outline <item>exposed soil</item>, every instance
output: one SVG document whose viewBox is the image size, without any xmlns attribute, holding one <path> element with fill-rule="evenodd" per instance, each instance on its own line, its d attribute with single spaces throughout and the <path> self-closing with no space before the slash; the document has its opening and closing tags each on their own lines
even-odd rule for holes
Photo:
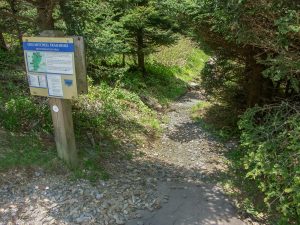
<svg viewBox="0 0 300 225">
<path fill-rule="evenodd" d="M 200 91 L 191 91 L 171 106 L 171 110 L 168 114 L 168 121 L 165 125 L 165 131 L 162 138 L 150 148 L 139 149 L 145 154 L 132 160 L 122 160 L 111 163 L 111 170 L 112 178 L 107 181 L 99 181 L 94 184 L 84 180 L 71 181 L 67 174 L 55 175 L 46 174 L 42 171 L 36 171 L 32 177 L 24 179 L 24 171 L 11 171 L 0 178 L 0 225 L 9 224 L 99 224 L 112 225 L 116 224 L 139 225 L 204 225 L 208 224 L 235 225 L 246 224 L 239 217 L 232 203 L 222 192 L 222 188 L 217 185 L 216 178 L 226 170 L 222 153 L 227 150 L 224 146 L 202 129 L 200 125 L 190 119 L 190 108 L 203 98 Z"/>
<path fill-rule="evenodd" d="M 234 207 L 228 198 L 223 194 L 222 189 L 216 183 L 218 176 L 227 170 L 224 162 L 223 153 L 228 150 L 224 146 L 202 129 L 200 125 L 190 119 L 190 114 L 191 108 L 201 100 L 205 100 L 200 91 L 191 91 L 174 104 L 171 111 L 168 116 L 169 120 L 165 127 L 165 132 L 159 143 L 152 148 L 143 150 L 147 156 L 151 157 L 153 162 L 164 165 L 161 173 L 168 173 L 167 178 L 157 176 L 158 180 L 158 194 L 164 203 L 160 209 L 152 212 L 144 211 L 140 212 L 144 217 L 127 222 L 128 225 L 142 224 L 147 225 L 184 225 L 207 224 L 236 225 L 245 224 L 238 216 Z"/>
</svg>

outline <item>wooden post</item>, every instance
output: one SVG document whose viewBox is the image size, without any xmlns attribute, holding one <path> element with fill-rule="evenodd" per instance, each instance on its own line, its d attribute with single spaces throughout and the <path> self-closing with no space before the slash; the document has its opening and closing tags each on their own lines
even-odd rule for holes
<svg viewBox="0 0 300 225">
<path fill-rule="evenodd" d="M 85 53 L 84 42 L 82 37 L 76 37 L 75 39 L 74 37 L 75 52 L 75 56 L 74 54 L 75 59 L 75 63 L 76 67 L 75 66 L 76 73 L 76 77 L 77 83 L 78 89 L 77 87 L 78 94 L 87 94 L 88 86 L 87 81 L 86 62 Z"/>
<path fill-rule="evenodd" d="M 76 167 L 78 160 L 75 139 L 73 124 L 72 113 L 72 109 L 70 100 L 64 99 L 49 98 L 50 109 L 52 116 L 54 130 L 55 136 L 55 140 L 58 153 L 58 156 L 65 161 L 68 165 L 72 167 Z"/>
<path fill-rule="evenodd" d="M 73 125 L 72 112 L 71 101 L 67 99 L 49 98 L 49 103 L 52 117 L 55 136 L 55 140 L 58 153 L 58 156 L 65 161 L 68 165 L 72 167 L 76 167 L 78 163 L 78 157 L 75 140 L 74 130 Z M 60 31 L 56 31 L 48 30 L 42 32 L 39 36 L 46 37 L 62 37 L 65 35 Z"/>
</svg>

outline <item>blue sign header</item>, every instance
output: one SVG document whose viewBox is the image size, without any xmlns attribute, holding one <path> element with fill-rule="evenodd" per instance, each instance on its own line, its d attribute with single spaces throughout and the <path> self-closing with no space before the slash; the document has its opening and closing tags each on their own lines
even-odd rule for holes
<svg viewBox="0 0 300 225">
<path fill-rule="evenodd" d="M 23 49 L 29 51 L 42 51 L 61 52 L 74 52 L 74 44 L 72 43 L 62 43 L 44 42 L 23 42 Z"/>
</svg>

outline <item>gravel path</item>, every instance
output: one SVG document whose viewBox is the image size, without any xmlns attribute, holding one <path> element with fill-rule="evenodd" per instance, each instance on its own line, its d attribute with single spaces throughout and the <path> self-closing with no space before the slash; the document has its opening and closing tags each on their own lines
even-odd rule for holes
<svg viewBox="0 0 300 225">
<path fill-rule="evenodd" d="M 227 225 L 241 225 L 246 223 L 239 219 L 235 210 L 231 202 L 222 192 L 221 188 L 214 183 L 215 178 L 226 169 L 224 163 L 223 153 L 226 149 L 222 144 L 217 141 L 207 133 L 196 123 L 190 119 L 191 108 L 201 100 L 205 100 L 201 93 L 197 91 L 192 91 L 187 94 L 172 106 L 172 110 L 169 114 L 169 121 L 165 126 L 165 132 L 160 142 L 152 149 L 145 152 L 159 162 L 163 162 L 172 171 L 168 171 L 167 179 L 160 178 L 158 182 L 158 193 L 160 199 L 165 199 L 164 203 L 160 209 L 152 212 L 144 211 L 139 212 L 144 216 L 140 219 L 136 219 L 128 222 L 127 225 L 134 225 L 138 224 L 145 225 L 206 225 L 210 224 Z"/>
<path fill-rule="evenodd" d="M 244 224 L 238 217 L 232 205 L 218 186 L 214 184 L 212 177 L 218 176 L 224 169 L 222 153 L 225 149 L 223 145 L 219 143 L 202 130 L 200 126 L 191 121 L 189 114 L 191 107 L 202 99 L 201 92 L 193 91 L 187 94 L 172 106 L 172 110 L 168 114 L 169 120 L 165 127 L 165 132 L 161 140 L 154 144 L 152 148 L 140 149 L 145 154 L 130 161 L 123 160 L 115 162 L 111 165 L 112 177 L 109 181 L 100 181 L 93 184 L 84 180 L 71 181 L 67 175 L 53 175 L 45 174 L 41 171 L 35 171 L 32 176 L 26 178 L 26 171 L 15 170 L 0 176 L 0 225 L 9 224 L 89 224 L 112 225 L 118 224 L 137 225 L 195 225 L 218 224 L 225 225 L 229 224 L 238 225 Z"/>
</svg>

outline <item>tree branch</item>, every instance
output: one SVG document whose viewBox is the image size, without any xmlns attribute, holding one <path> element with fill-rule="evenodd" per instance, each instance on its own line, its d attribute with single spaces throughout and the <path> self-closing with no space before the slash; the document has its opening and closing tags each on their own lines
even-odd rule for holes
<svg viewBox="0 0 300 225">
<path fill-rule="evenodd" d="M 5 11 L 0 11 L 0 15 L 6 16 L 19 20 L 21 20 L 29 22 L 34 22 L 34 20 L 30 19 L 30 18 L 18 15 L 15 15 L 9 12 Z"/>
</svg>

